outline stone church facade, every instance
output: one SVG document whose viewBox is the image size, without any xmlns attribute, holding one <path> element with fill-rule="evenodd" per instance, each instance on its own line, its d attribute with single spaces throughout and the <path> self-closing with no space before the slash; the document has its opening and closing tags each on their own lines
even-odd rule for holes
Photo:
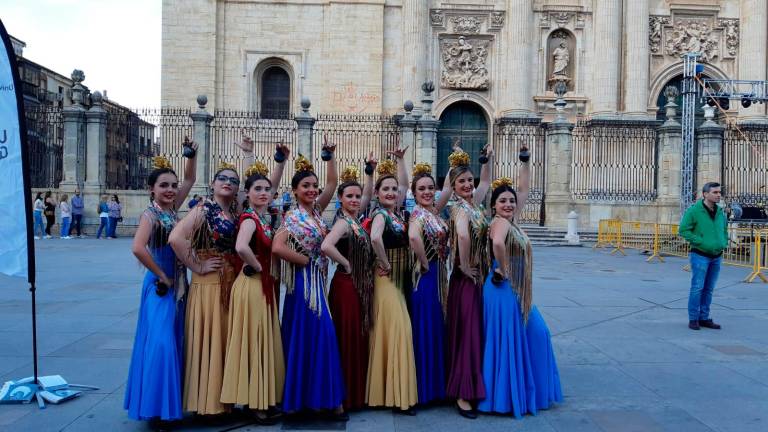
<svg viewBox="0 0 768 432">
<path fill-rule="evenodd" d="M 768 3 L 761 0 L 239 0 L 164 0 L 162 35 L 162 104 L 166 106 L 189 106 L 190 95 L 207 94 L 212 108 L 266 111 L 262 103 L 276 68 L 289 88 L 281 107 L 298 112 L 301 96 L 309 97 L 316 112 L 389 113 L 401 112 L 404 100 L 419 101 L 421 84 L 428 79 L 436 84 L 434 112 L 437 117 L 455 101 L 470 101 L 478 105 L 489 120 L 505 117 L 534 116 L 549 119 L 554 111 L 553 85 L 562 80 L 567 86 L 568 116 L 647 119 L 656 117 L 658 100 L 666 85 L 682 73 L 681 53 L 700 50 L 709 77 L 765 80 L 768 55 Z M 764 105 L 748 108 L 732 107 L 742 119 L 759 120 L 765 116 Z"/>
</svg>

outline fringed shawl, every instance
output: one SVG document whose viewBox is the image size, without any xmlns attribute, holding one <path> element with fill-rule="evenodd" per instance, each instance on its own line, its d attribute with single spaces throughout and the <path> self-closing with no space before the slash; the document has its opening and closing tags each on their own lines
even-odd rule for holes
<svg viewBox="0 0 768 432">
<path fill-rule="evenodd" d="M 149 220 L 152 226 L 147 245 L 154 258 L 168 243 L 169 235 L 179 220 L 178 216 L 175 210 L 164 211 L 153 201 L 151 205 L 144 211 L 143 216 Z M 169 276 L 174 282 L 176 301 L 182 300 L 186 293 L 188 285 L 186 275 L 186 267 L 174 256 L 174 274 Z"/>
<path fill-rule="evenodd" d="M 506 271 L 512 288 L 516 293 L 518 297 L 524 321 L 526 322 L 532 306 L 532 249 L 530 241 L 528 237 L 517 224 L 510 223 L 505 239 L 505 246 L 507 258 L 507 266 Z M 500 257 L 496 257 L 497 261 Z"/>
<path fill-rule="evenodd" d="M 391 266 L 390 279 L 404 294 L 410 291 L 411 285 L 412 263 L 407 230 L 407 225 L 400 216 L 389 210 L 383 208 L 379 208 L 370 216 L 373 218 L 380 214 L 385 218 L 385 228 L 382 235 L 385 249 L 387 254 L 387 258 Z"/>
<path fill-rule="evenodd" d="M 242 224 L 244 220 L 249 219 L 255 223 L 256 227 L 249 245 L 251 249 L 256 256 L 262 268 L 260 275 L 262 283 L 262 288 L 268 305 L 272 305 L 274 300 L 277 295 L 274 288 L 274 279 L 272 275 L 272 265 L 271 246 L 274 233 L 272 227 L 267 221 L 263 220 L 263 216 L 258 214 L 255 210 L 248 208 L 240 215 L 239 224 Z"/>
<path fill-rule="evenodd" d="M 448 226 L 442 219 L 432 212 L 419 205 L 416 205 L 408 223 L 417 228 L 423 241 L 426 255 L 428 261 L 436 261 L 438 264 L 438 290 L 445 314 L 447 308 L 448 264 L 447 258 L 449 254 L 448 245 Z M 418 289 L 419 281 L 422 275 L 416 256 L 412 254 L 413 265 L 412 278 L 414 292 Z"/>
<path fill-rule="evenodd" d="M 232 285 L 242 266 L 242 262 L 235 250 L 235 246 L 237 231 L 237 223 L 225 218 L 222 208 L 215 201 L 207 200 L 201 204 L 200 220 L 195 221 L 194 229 L 191 238 L 191 248 L 197 260 L 203 260 L 213 257 L 221 257 L 224 262 L 218 272 L 221 289 L 221 300 L 225 311 L 229 306 L 229 299 Z"/>
<path fill-rule="evenodd" d="M 339 217 L 349 225 L 349 234 L 344 237 L 339 243 L 343 243 L 347 246 L 346 250 L 342 251 L 350 262 L 352 279 L 359 296 L 362 311 L 363 331 L 366 332 L 371 329 L 372 322 L 373 272 L 374 256 L 369 236 L 358 221 L 343 214 Z"/>
<path fill-rule="evenodd" d="M 303 271 L 304 289 L 304 298 L 311 310 L 316 312 L 319 317 L 321 313 L 321 296 L 326 296 L 324 283 L 327 272 L 327 258 L 322 254 L 321 245 L 328 232 L 328 228 L 317 208 L 313 209 L 311 214 L 305 210 L 300 205 L 286 213 L 286 215 L 278 234 L 284 231 L 288 231 L 288 246 L 296 252 L 308 257 L 311 263 L 297 270 Z M 281 260 L 280 274 L 281 284 L 285 286 L 287 293 L 292 293 L 295 287 L 294 271 L 298 269 L 293 264 L 285 260 Z"/>
<path fill-rule="evenodd" d="M 464 212 L 467 216 L 469 224 L 470 250 L 470 266 L 479 270 L 481 281 L 485 278 L 490 267 L 490 263 L 488 249 L 488 222 L 481 208 L 474 206 L 461 198 L 457 198 L 456 204 L 451 208 L 450 229 L 450 262 L 458 267 L 459 263 L 459 241 L 456 221 L 459 216 L 459 212 Z"/>
</svg>

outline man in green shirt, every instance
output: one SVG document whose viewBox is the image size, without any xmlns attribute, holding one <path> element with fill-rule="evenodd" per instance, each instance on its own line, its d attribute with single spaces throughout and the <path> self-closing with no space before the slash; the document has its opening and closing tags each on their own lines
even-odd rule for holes
<svg viewBox="0 0 768 432">
<path fill-rule="evenodd" d="M 709 315 L 713 291 L 717 281 L 721 266 L 723 250 L 727 248 L 728 242 L 727 219 L 723 210 L 717 205 L 721 199 L 721 188 L 719 183 L 709 182 L 703 186 L 703 198 L 687 209 L 681 221 L 678 234 L 690 243 L 690 260 L 692 276 L 688 305 L 689 329 L 698 330 L 702 327 L 720 330 L 721 326 L 713 322 Z"/>
</svg>

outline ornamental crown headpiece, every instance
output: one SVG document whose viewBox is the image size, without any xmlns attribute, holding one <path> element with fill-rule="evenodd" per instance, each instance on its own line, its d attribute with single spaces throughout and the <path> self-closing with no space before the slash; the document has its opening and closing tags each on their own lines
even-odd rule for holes
<svg viewBox="0 0 768 432">
<path fill-rule="evenodd" d="M 171 164 L 168 159 L 163 156 L 155 156 L 153 159 L 153 165 L 154 169 L 163 169 L 167 168 L 169 169 L 173 169 L 172 165 Z"/>
<path fill-rule="evenodd" d="M 225 161 L 220 161 L 217 167 L 216 171 L 219 172 L 225 170 L 231 170 L 236 172 L 236 166 L 232 164 Z"/>
<path fill-rule="evenodd" d="M 432 168 L 430 164 L 424 163 L 423 162 L 415 165 L 413 169 L 413 175 L 414 177 L 418 175 L 431 175 L 432 171 Z"/>
<path fill-rule="evenodd" d="M 357 182 L 359 177 L 359 171 L 357 167 L 349 166 L 345 168 L 340 177 L 342 183 Z"/>
<path fill-rule="evenodd" d="M 260 161 L 255 161 L 245 172 L 245 176 L 246 178 L 250 177 L 255 174 L 258 174 L 266 177 L 268 175 L 269 171 L 268 167 L 264 163 Z"/>
<path fill-rule="evenodd" d="M 377 167 L 377 172 L 380 177 L 387 176 L 394 176 L 397 171 L 396 163 L 392 159 L 388 159 L 379 163 Z"/>
<path fill-rule="evenodd" d="M 469 154 L 462 150 L 457 150 L 452 153 L 448 158 L 449 162 L 451 168 L 462 167 L 468 166 L 470 162 Z"/>
<path fill-rule="evenodd" d="M 305 171 L 314 172 L 314 168 L 311 162 L 305 157 L 301 154 L 299 154 L 295 161 L 295 168 L 296 172 L 301 172 Z"/>
<path fill-rule="evenodd" d="M 491 189 L 492 191 L 498 188 L 503 186 L 507 186 L 511 188 L 513 187 L 513 182 L 511 178 L 507 177 L 501 177 L 494 180 L 491 185 Z"/>
</svg>

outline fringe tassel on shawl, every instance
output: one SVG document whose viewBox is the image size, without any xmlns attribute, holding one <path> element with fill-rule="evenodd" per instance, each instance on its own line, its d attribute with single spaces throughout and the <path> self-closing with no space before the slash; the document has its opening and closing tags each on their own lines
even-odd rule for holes
<svg viewBox="0 0 768 432">
<path fill-rule="evenodd" d="M 488 273 L 490 268 L 490 252 L 488 246 L 488 223 L 482 210 L 460 198 L 450 211 L 451 215 L 449 229 L 450 241 L 449 256 L 448 260 L 450 267 L 448 269 L 448 277 L 459 264 L 459 240 L 456 225 L 456 221 L 459 215 L 458 212 L 465 212 L 468 222 L 470 242 L 470 266 L 479 270 L 480 281 L 484 280 Z M 447 310 L 447 291 L 444 296 L 444 310 Z"/>
<path fill-rule="evenodd" d="M 348 260 L 349 260 L 352 272 L 352 279 L 360 299 L 362 311 L 363 332 L 366 333 L 371 329 L 372 325 L 373 291 L 373 269 L 374 257 L 370 242 L 366 234 L 358 235 L 354 233 L 350 233 Z M 354 231 L 355 227 L 349 227 Z"/>
<path fill-rule="evenodd" d="M 524 321 L 526 323 L 532 306 L 532 249 L 531 244 L 526 234 L 515 224 L 511 224 L 510 228 L 505 240 L 506 250 L 509 261 L 508 275 L 512 288 L 518 296 Z"/>
<path fill-rule="evenodd" d="M 299 269 L 302 273 L 304 286 L 304 299 L 307 303 L 312 311 L 316 313 L 318 317 L 321 316 L 321 296 L 325 296 L 325 280 L 327 268 L 325 262 L 309 257 L 311 263 Z M 285 289 L 287 294 L 293 293 L 295 288 L 295 272 L 297 269 L 295 265 L 287 260 L 277 259 L 272 261 L 275 267 L 275 261 L 279 261 L 278 270 L 275 274 L 276 280 L 279 280 L 279 285 Z M 299 242 L 295 239 L 292 233 L 288 229 L 288 246 L 292 250 L 302 255 L 309 256 Z M 281 227 L 275 235 L 276 238 L 282 230 L 287 230 L 285 227 Z"/>
</svg>

